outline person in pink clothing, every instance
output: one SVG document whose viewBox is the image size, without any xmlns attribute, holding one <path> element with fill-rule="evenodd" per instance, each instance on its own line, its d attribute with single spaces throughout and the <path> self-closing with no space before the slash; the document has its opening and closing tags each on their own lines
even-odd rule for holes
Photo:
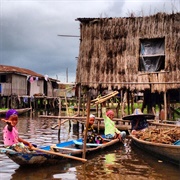
<svg viewBox="0 0 180 180">
<path fill-rule="evenodd" d="M 3 132 L 4 146 L 7 147 L 13 146 L 14 144 L 23 143 L 25 145 L 29 146 L 30 149 L 34 146 L 30 143 L 26 141 L 19 137 L 17 128 L 16 127 L 16 126 L 18 122 L 18 114 L 16 110 L 12 109 L 11 109 L 7 111 L 6 115 L 6 119 L 2 119 L 2 121 L 6 122 L 8 124 L 4 127 Z"/>
</svg>

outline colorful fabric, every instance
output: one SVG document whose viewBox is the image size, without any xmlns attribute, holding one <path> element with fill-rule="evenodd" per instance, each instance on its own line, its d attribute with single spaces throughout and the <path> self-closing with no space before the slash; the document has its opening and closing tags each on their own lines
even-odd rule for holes
<svg viewBox="0 0 180 180">
<path fill-rule="evenodd" d="M 88 126 L 87 135 L 87 143 L 95 143 L 95 131 L 93 127 L 93 125 L 89 127 Z"/>
<path fill-rule="evenodd" d="M 3 130 L 3 134 L 4 144 L 6 146 L 10 146 L 14 144 L 18 143 L 18 136 L 19 138 L 18 134 L 18 130 L 14 127 L 12 127 L 12 131 L 9 131 L 8 129 L 8 125 L 6 125 Z"/>
<path fill-rule="evenodd" d="M 95 120 L 95 115 L 91 114 L 90 113 L 90 118 L 94 118 Z"/>
<path fill-rule="evenodd" d="M 13 115 L 18 115 L 18 112 L 16 110 L 12 109 L 11 109 L 7 111 L 6 116 L 6 120 L 9 119 L 10 116 Z"/>
<path fill-rule="evenodd" d="M 112 134 L 108 134 L 104 136 L 106 137 L 104 138 L 110 139 L 114 139 L 114 136 Z M 127 132 L 124 131 L 120 132 L 122 140 L 123 139 L 125 139 L 126 135 L 126 133 Z"/>
<path fill-rule="evenodd" d="M 107 116 L 111 114 L 115 114 L 114 113 L 112 110 L 108 110 L 106 113 Z"/>
<path fill-rule="evenodd" d="M 104 141 L 103 140 L 101 136 L 96 134 L 96 132 L 93 127 L 93 125 L 91 125 L 88 129 L 87 134 L 87 138 L 86 142 L 89 143 L 95 143 L 100 144 Z"/>
<path fill-rule="evenodd" d="M 23 153 L 30 153 L 31 152 L 28 147 L 23 144 L 22 142 L 17 142 L 19 143 L 14 144 L 11 146 L 10 146 L 6 148 L 11 149 L 18 152 Z"/>
</svg>

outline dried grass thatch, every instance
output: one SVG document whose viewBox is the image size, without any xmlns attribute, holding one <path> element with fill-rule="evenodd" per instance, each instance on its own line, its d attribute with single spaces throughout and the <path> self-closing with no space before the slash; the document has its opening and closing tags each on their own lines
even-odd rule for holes
<svg viewBox="0 0 180 180">
<path fill-rule="evenodd" d="M 149 128 L 145 131 L 141 131 L 137 132 L 136 137 L 139 139 L 155 143 L 172 144 L 173 144 L 178 140 L 180 139 L 180 129 L 178 128 L 171 128 L 161 129 L 153 128 Z"/>
<path fill-rule="evenodd" d="M 77 18 L 81 22 L 80 27 L 80 35 L 81 39 L 78 60 L 76 78 L 76 83 L 81 83 L 82 85 L 86 85 L 90 87 L 97 88 L 100 83 L 102 88 L 116 89 L 116 88 L 120 89 L 125 87 L 131 90 L 135 89 L 140 90 L 151 89 L 152 92 L 156 91 L 161 92 L 170 89 L 180 88 L 179 76 L 180 72 L 180 62 L 179 58 L 180 50 L 179 25 L 180 17 L 180 13 L 172 14 L 159 13 L 155 15 L 144 17 L 113 18 Z M 138 71 L 140 46 L 140 39 L 146 39 L 155 38 L 165 38 L 165 67 L 162 72 L 148 73 Z"/>
</svg>

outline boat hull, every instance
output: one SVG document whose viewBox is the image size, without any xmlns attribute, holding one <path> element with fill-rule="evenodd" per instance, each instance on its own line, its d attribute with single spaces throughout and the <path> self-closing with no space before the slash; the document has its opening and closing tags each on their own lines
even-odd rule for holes
<svg viewBox="0 0 180 180">
<path fill-rule="evenodd" d="M 39 166 L 43 165 L 56 164 L 61 163 L 68 160 L 73 160 L 62 156 L 54 155 L 46 153 L 35 151 L 34 151 L 27 153 L 20 153 L 10 149 L 4 148 L 0 148 L 0 153 L 6 154 L 7 156 L 17 164 L 21 166 Z M 83 150 L 84 149 L 81 149 L 83 145 L 82 139 L 80 139 L 80 140 L 64 142 L 62 143 L 56 144 L 55 148 L 56 152 L 58 152 L 72 156 L 76 156 L 78 157 L 82 156 Z M 109 142 L 107 142 L 103 144 L 93 144 L 87 143 L 86 151 L 87 155 L 92 153 L 91 152 L 99 151 L 100 150 L 121 142 L 117 139 L 116 139 Z M 47 146 L 39 148 L 40 149 L 47 151 L 52 151 L 51 146 Z"/>
<path fill-rule="evenodd" d="M 45 165 L 52 164 L 56 164 L 60 161 L 63 162 L 61 161 L 66 158 L 62 157 L 53 155 L 45 154 L 39 154 L 35 153 L 27 154 L 18 153 L 14 154 L 10 153 L 7 153 L 6 155 L 17 164 L 21 166 L 34 165 L 42 165 L 47 164 Z"/>
<path fill-rule="evenodd" d="M 134 136 L 132 136 L 132 142 L 138 147 L 145 151 L 150 153 L 155 156 L 163 160 L 168 161 L 175 164 L 180 166 L 180 146 L 178 145 L 173 145 L 157 143 L 150 142 L 142 140 L 139 139 Z"/>
<path fill-rule="evenodd" d="M 22 109 L 15 109 L 18 113 L 18 115 L 25 113 L 31 110 L 31 108 L 24 108 Z M 4 110 L 0 110 L 0 115 L 5 115 L 8 110 L 8 109 Z"/>
</svg>

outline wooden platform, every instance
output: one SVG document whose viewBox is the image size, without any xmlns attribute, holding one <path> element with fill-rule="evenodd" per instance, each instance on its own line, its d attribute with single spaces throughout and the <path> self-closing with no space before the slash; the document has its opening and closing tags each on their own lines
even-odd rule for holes
<svg viewBox="0 0 180 180">
<path fill-rule="evenodd" d="M 56 119 L 61 120 L 59 121 L 68 120 L 72 120 L 73 122 L 77 122 L 83 124 L 85 124 L 87 117 L 78 116 L 74 117 L 70 116 L 53 116 L 42 115 L 38 116 L 41 118 Z M 115 122 L 116 126 L 120 131 L 124 130 L 127 131 L 131 129 L 131 125 L 129 120 L 123 120 L 118 118 L 114 118 L 113 121 Z M 96 119 L 94 123 L 94 128 L 98 130 L 104 130 L 104 119 L 102 118 L 96 117 Z"/>
</svg>

